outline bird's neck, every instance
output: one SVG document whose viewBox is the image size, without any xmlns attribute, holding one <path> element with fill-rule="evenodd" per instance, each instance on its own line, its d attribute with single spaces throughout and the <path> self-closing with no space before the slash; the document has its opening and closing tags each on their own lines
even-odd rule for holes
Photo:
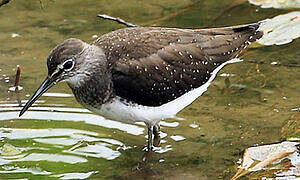
<svg viewBox="0 0 300 180">
<path fill-rule="evenodd" d="M 113 98 L 112 82 L 109 74 L 105 74 L 98 74 L 100 75 L 94 74 L 90 76 L 81 77 L 85 79 L 76 82 L 78 83 L 75 86 L 73 83 L 67 82 L 69 86 L 72 90 L 74 95 L 78 102 L 85 106 L 91 106 L 95 108 L 97 108 L 103 104 L 111 100 L 112 96 Z"/>
<path fill-rule="evenodd" d="M 85 106 L 91 106 L 97 108 L 103 104 L 111 100 L 113 95 L 112 80 L 110 71 L 108 68 L 108 64 L 105 56 L 101 48 L 94 46 L 86 44 L 85 51 L 82 55 L 83 58 L 81 62 L 77 61 L 81 64 L 77 66 L 76 74 L 67 80 L 66 80 L 69 86 L 72 90 L 78 102 Z"/>
<path fill-rule="evenodd" d="M 109 70 L 106 58 L 101 48 L 94 46 L 88 45 L 86 44 L 85 50 L 81 56 L 83 57 L 80 62 L 79 58 L 77 62 L 78 63 L 75 75 L 66 80 L 69 86 L 72 90 L 78 102 L 85 106 L 91 106 L 96 108 L 100 106 L 111 99 L 112 94 L 112 81 L 111 74 Z"/>
</svg>

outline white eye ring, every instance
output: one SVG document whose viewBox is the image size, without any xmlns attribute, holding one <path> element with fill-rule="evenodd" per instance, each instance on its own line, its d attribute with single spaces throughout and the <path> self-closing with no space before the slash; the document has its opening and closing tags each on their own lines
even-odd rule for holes
<svg viewBox="0 0 300 180">
<path fill-rule="evenodd" d="M 61 66 L 61 69 L 64 69 L 66 71 L 70 71 L 72 68 L 73 70 L 73 68 L 75 64 L 73 59 L 68 59 L 70 60 L 66 60 Z"/>
</svg>

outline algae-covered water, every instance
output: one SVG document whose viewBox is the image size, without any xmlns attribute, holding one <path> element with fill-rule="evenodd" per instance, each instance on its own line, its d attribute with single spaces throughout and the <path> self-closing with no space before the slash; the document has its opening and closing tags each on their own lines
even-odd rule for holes
<svg viewBox="0 0 300 180">
<path fill-rule="evenodd" d="M 97 1 L 93 0 L 51 1 L 43 0 L 43 10 L 38 0 L 15 0 L 0 8 L 0 145 L 1 149 L 0 162 L 0 179 L 14 178 L 37 179 L 43 178 L 52 179 L 83 179 L 87 178 L 96 179 L 221 179 L 231 177 L 236 172 L 228 172 L 229 168 L 234 166 L 241 156 L 243 150 L 250 146 L 281 142 L 281 129 L 285 120 L 296 114 L 300 104 L 300 67 L 279 66 L 273 64 L 300 64 L 300 40 L 298 39 L 286 45 L 249 48 L 241 59 L 266 62 L 262 64 L 245 62 L 225 66 L 206 93 L 191 105 L 178 114 L 179 118 L 166 120 L 161 123 L 162 142 L 147 164 L 141 160 L 146 155 L 143 150 L 146 144 L 146 131 L 143 125 L 125 124 L 104 119 L 82 108 L 75 100 L 69 88 L 63 83 L 58 84 L 42 97 L 19 119 L 18 114 L 20 109 L 16 94 L 8 89 L 14 85 L 17 64 L 22 68 L 20 84 L 23 88 L 18 95 L 23 105 L 27 101 L 46 76 L 46 59 L 51 49 L 67 38 L 75 37 L 90 43 L 98 37 L 108 32 L 124 27 L 114 22 L 97 18 L 98 13 L 120 17 L 132 23 L 143 25 L 188 28 L 216 27 L 254 22 L 286 13 L 293 10 L 265 9 L 246 3 L 232 7 L 233 0 L 202 0 L 198 2 L 191 0 L 168 0 L 162 1 L 134 0 Z"/>
</svg>

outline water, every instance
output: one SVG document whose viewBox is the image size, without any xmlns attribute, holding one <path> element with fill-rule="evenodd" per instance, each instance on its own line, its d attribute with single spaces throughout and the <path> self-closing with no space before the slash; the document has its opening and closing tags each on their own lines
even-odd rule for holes
<svg viewBox="0 0 300 180">
<path fill-rule="evenodd" d="M 0 53 L 0 145 L 11 144 L 16 150 L 13 155 L 0 155 L 0 179 L 11 178 L 32 178 L 67 179 L 78 178 L 129 179 L 134 178 L 155 179 L 215 179 L 224 177 L 224 171 L 233 166 L 241 156 L 242 149 L 252 146 L 280 141 L 280 129 L 284 121 L 296 113 L 300 105 L 300 73 L 299 68 L 272 65 L 272 61 L 284 64 L 299 64 L 300 54 L 298 50 L 300 46 L 299 39 L 285 45 L 248 49 L 242 59 L 263 61 L 267 64 L 258 64 L 243 62 L 226 66 L 204 95 L 191 105 L 178 114 L 178 118 L 165 120 L 162 124 L 162 144 L 152 156 L 152 160 L 148 164 L 142 163 L 146 141 L 145 126 L 140 124 L 130 125 L 103 119 L 82 108 L 75 100 L 66 84 L 62 83 L 54 87 L 20 118 L 17 116 L 20 109 L 15 92 L 9 90 L 14 84 L 16 65 L 22 68 L 20 85 L 25 89 L 20 91 L 21 104 L 24 104 L 34 92 L 46 75 L 46 58 L 53 47 L 69 37 L 75 37 L 91 43 L 98 36 L 124 26 L 109 21 L 101 20 L 96 17 L 97 13 L 105 13 L 123 18 L 135 24 L 143 24 L 178 11 L 182 7 L 192 3 L 192 1 L 169 0 L 161 2 L 139 1 L 57 1 L 53 3 L 43 0 L 45 9 L 41 9 L 37 0 L 13 1 L 0 9 L 1 46 Z M 197 28 L 241 24 L 254 22 L 288 12 L 287 10 L 263 9 L 246 3 L 228 10 L 232 1 L 209 0 L 202 2 L 173 18 L 154 23 L 158 26 L 189 28 Z M 224 9 L 228 9 L 223 15 L 219 16 Z"/>
</svg>

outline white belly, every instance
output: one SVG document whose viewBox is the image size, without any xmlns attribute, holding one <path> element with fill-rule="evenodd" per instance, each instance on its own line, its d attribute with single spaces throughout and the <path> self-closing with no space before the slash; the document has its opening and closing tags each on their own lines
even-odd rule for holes
<svg viewBox="0 0 300 180">
<path fill-rule="evenodd" d="M 237 58 L 236 58 L 222 64 L 214 70 L 211 74 L 211 76 L 207 82 L 201 86 L 188 92 L 176 99 L 160 106 L 155 107 L 138 105 L 139 104 L 127 103 L 122 101 L 120 97 L 114 98 L 110 103 L 102 105 L 100 109 L 93 108 L 88 106 L 88 109 L 95 113 L 110 119 L 123 122 L 131 123 L 140 122 L 144 122 L 149 125 L 154 125 L 163 119 L 175 117 L 176 114 L 190 104 L 205 92 L 215 77 L 218 72 L 227 64 L 243 61 Z"/>
</svg>

